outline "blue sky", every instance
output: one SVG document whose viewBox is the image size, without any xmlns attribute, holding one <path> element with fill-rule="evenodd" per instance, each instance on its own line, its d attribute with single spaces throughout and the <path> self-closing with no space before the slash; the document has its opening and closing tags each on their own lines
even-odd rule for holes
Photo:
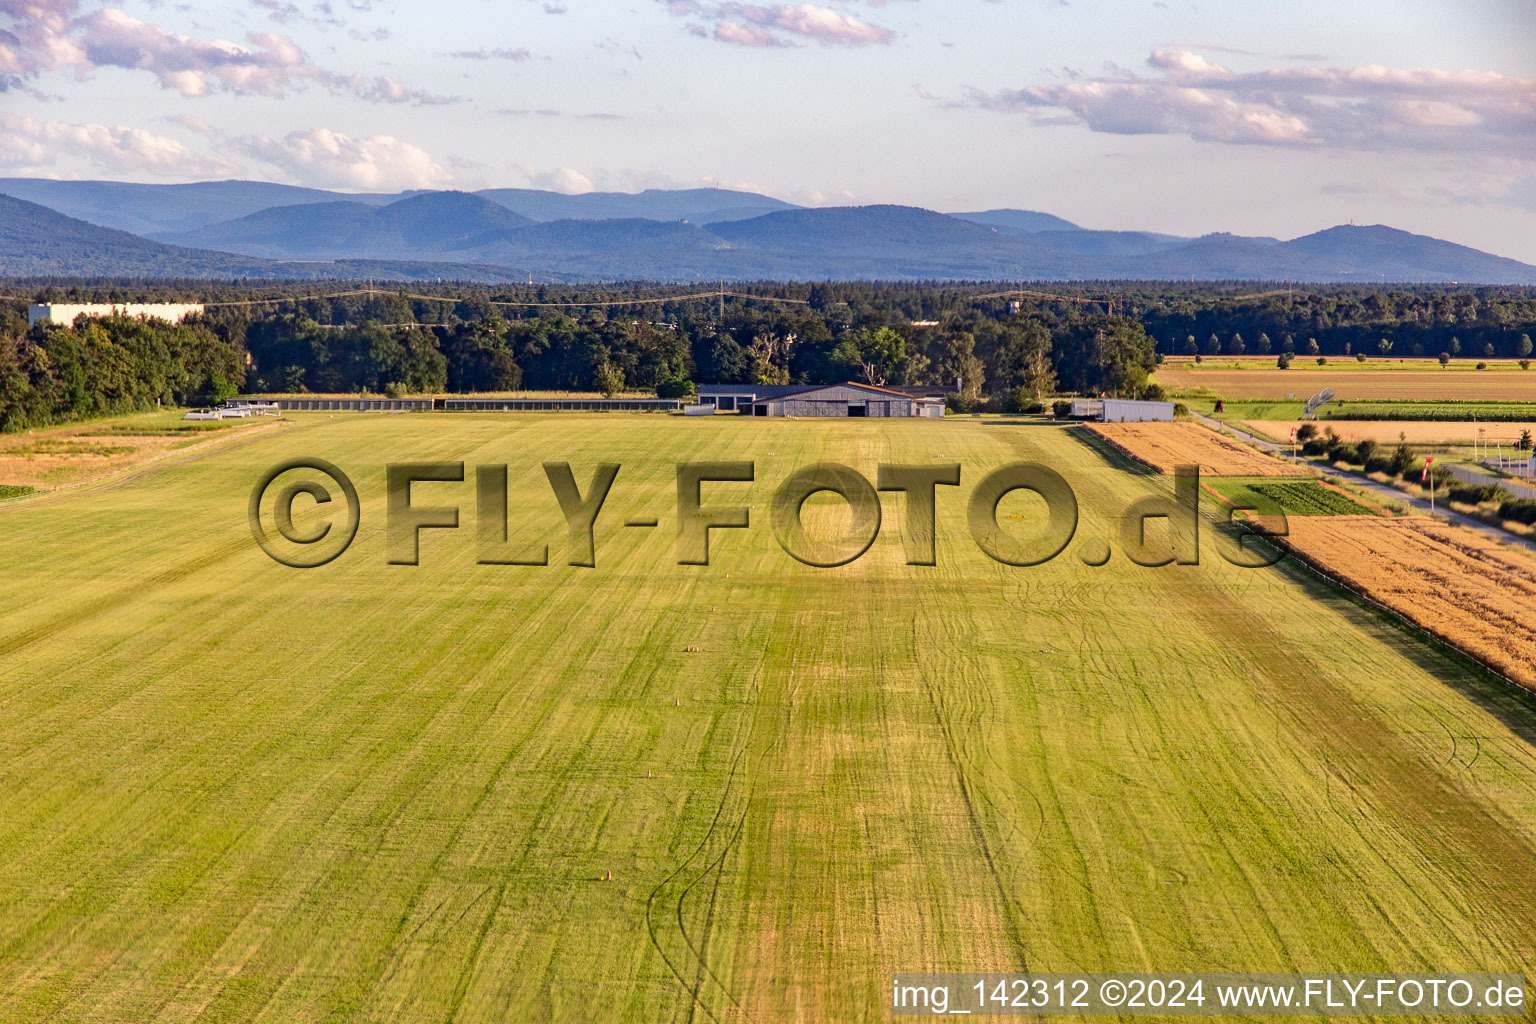
<svg viewBox="0 0 1536 1024">
<path fill-rule="evenodd" d="M 456 0 L 394 5 L 371 0 L 270 0 L 211 3 L 0 0 L 0 174 L 160 181 L 247 177 L 342 189 L 527 186 L 573 191 L 724 184 L 810 204 L 893 202 L 956 210 L 1010 206 L 1046 210 L 1086 225 L 1194 234 L 1218 230 L 1289 237 L 1340 222 L 1388 223 L 1536 262 L 1536 0 L 1236 3 L 937 0 L 827 0 L 804 4 L 645 0 L 613 4 L 558 0 Z"/>
</svg>

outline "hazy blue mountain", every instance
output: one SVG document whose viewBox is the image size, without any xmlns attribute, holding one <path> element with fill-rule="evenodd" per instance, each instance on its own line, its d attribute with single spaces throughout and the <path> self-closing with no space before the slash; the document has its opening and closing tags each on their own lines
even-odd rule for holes
<svg viewBox="0 0 1536 1024">
<path fill-rule="evenodd" d="M 725 208 L 719 190 L 596 197 L 587 213 L 602 212 L 604 203 L 641 200 L 665 214 L 699 203 L 734 212 L 730 218 L 703 223 L 694 218 L 654 217 L 531 219 L 482 194 L 432 191 L 397 197 L 342 198 L 314 189 L 308 202 L 259 209 L 233 219 L 151 239 L 74 219 L 46 207 L 0 194 L 0 274 L 11 276 L 275 277 L 368 276 L 394 279 L 435 278 L 599 280 L 838 279 L 1239 279 L 1285 281 L 1450 281 L 1536 284 L 1536 267 L 1455 244 L 1384 227 L 1337 227 L 1286 242 L 1216 233 L 1195 240 L 1142 232 L 1067 230 L 1024 231 L 1016 226 L 995 227 L 919 208 L 895 206 L 787 209 L 749 216 L 758 197 L 738 192 Z M 523 192 L 558 205 L 588 198 Z M 225 191 L 255 183 L 207 183 Z"/>
<path fill-rule="evenodd" d="M 1010 248 L 1016 241 L 984 226 L 915 207 L 879 205 L 875 206 L 804 209 L 777 212 L 750 219 L 712 224 L 708 231 L 736 244 L 786 252 L 833 253 L 856 251 L 861 254 L 891 254 L 893 249 L 967 246 L 982 252 Z"/>
<path fill-rule="evenodd" d="M 534 222 L 480 196 L 459 192 L 425 192 L 378 207 L 350 200 L 273 208 L 188 232 L 158 236 L 161 241 L 279 259 L 392 258 L 418 258 L 453 251 L 472 251 L 506 231 L 528 226 Z"/>
<path fill-rule="evenodd" d="M 995 209 L 988 211 L 953 213 L 948 216 L 994 227 L 1012 229 L 1029 233 L 1051 231 L 1067 231 L 1080 230 L 1078 225 L 1059 217 L 1042 212 L 1014 209 Z"/>
<path fill-rule="evenodd" d="M 1281 249 L 1275 239 L 1237 236 L 1229 233 L 1214 233 L 1156 252 L 1138 256 L 1107 259 L 1101 261 L 1107 276 L 1119 278 L 1182 279 L 1330 280 L 1336 279 L 1317 276 L 1318 272 L 1306 255 Z"/>
<path fill-rule="evenodd" d="M 482 190 L 476 193 L 535 221 L 624 219 L 679 220 L 701 223 L 755 216 L 775 210 L 796 208 L 791 204 L 760 194 L 713 188 L 674 190 L 649 189 L 636 194 L 599 192 L 570 195 L 539 190 L 502 188 Z"/>
<path fill-rule="evenodd" d="M 228 253 L 170 245 L 72 218 L 37 204 L 0 194 L 0 277 L 224 278 L 345 279 L 430 280 L 440 278 L 495 281 L 519 280 L 520 272 L 488 265 L 404 260 L 388 261 L 311 261 L 287 263 Z"/>
<path fill-rule="evenodd" d="M 393 195 L 344 195 L 323 190 L 253 181 L 228 181 L 162 185 L 115 182 L 9 178 L 0 180 L 0 193 L 30 201 L 87 222 L 148 236 L 171 232 L 184 232 L 275 206 L 327 202 L 343 199 L 374 204 L 393 201 Z"/>
<path fill-rule="evenodd" d="M 1331 228 L 1279 244 L 1282 249 L 1308 257 L 1312 265 L 1336 280 L 1461 281 L 1491 284 L 1531 284 L 1533 267 L 1518 261 L 1488 254 L 1466 246 L 1381 225 L 1367 226 L 1344 225 Z"/>
<path fill-rule="evenodd" d="M 1060 252 L 1092 256 L 1132 256 L 1149 254 L 1187 245 L 1192 239 L 1178 236 L 1145 232 L 1115 231 L 1100 231 L 1077 229 L 1069 231 L 1045 231 L 1029 233 L 1027 237 L 1030 242 Z"/>
<path fill-rule="evenodd" d="M 281 276 L 270 261 L 225 253 L 184 248 L 156 242 L 122 231 L 90 224 L 34 203 L 0 194 L 0 272 L 7 276 L 33 276 L 56 275 L 83 276 L 127 275 L 150 277 L 202 276 L 212 277 Z"/>
</svg>

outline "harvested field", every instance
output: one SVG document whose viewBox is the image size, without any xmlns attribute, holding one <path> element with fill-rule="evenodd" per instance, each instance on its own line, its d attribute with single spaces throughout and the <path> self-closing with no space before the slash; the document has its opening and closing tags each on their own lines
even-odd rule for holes
<svg viewBox="0 0 1536 1024">
<path fill-rule="evenodd" d="M 1332 371 L 1331 365 L 1306 372 L 1272 369 L 1206 370 L 1162 366 L 1155 377 L 1164 389 L 1203 388 L 1228 399 L 1284 399 L 1293 394 L 1299 400 L 1330 386 L 1343 399 L 1536 400 L 1536 371 L 1357 370 Z"/>
<path fill-rule="evenodd" d="M 1192 423 L 1091 423 L 1088 428 L 1130 456 L 1165 473 L 1172 473 L 1176 465 L 1199 464 L 1202 474 L 1221 476 L 1296 476 L 1297 467 L 1266 455 L 1247 445 Z"/>
<path fill-rule="evenodd" d="M 1518 439 L 1522 430 L 1530 430 L 1536 436 L 1536 422 L 1524 423 L 1495 422 L 1474 424 L 1469 422 L 1325 420 L 1316 424 L 1321 431 L 1331 426 L 1341 438 L 1352 443 L 1367 439 L 1383 444 L 1395 444 L 1402 433 L 1409 444 L 1471 444 L 1477 427 L 1485 431 L 1481 436 L 1492 445 L 1503 444 L 1508 448 Z M 1288 438 L 1292 427 L 1300 426 L 1300 421 L 1248 420 L 1239 424 L 1244 428 L 1282 443 Z"/>
<path fill-rule="evenodd" d="M 1530 612 L 1536 605 L 1536 563 L 1478 534 L 1424 518 L 1389 519 L 1371 516 L 1292 518 L 1288 542 L 1293 549 L 1326 572 L 1488 664 L 1528 688 L 1536 690 L 1536 627 Z"/>
<path fill-rule="evenodd" d="M 277 429 L 283 421 L 261 418 L 214 424 L 184 424 L 178 411 L 122 417 L 118 419 L 65 425 L 0 436 L 0 483 L 43 491 L 109 478 L 167 457 L 217 444 L 234 435 Z"/>
</svg>

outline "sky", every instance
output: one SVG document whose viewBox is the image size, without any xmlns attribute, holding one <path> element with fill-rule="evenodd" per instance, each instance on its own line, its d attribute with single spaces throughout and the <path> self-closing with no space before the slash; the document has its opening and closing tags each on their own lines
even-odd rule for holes
<svg viewBox="0 0 1536 1024">
<path fill-rule="evenodd" d="M 372 0 L 131 0 L 0 0 L 0 175 L 166 182 L 240 177 L 352 191 L 503 187 L 622 191 L 712 185 L 758 191 L 803 205 L 906 204 L 953 212 L 1008 207 L 1047 211 L 1087 227 L 1196 235 L 1216 231 L 1290 238 L 1339 223 L 1384 223 L 1536 263 L 1536 0 L 1133 0 L 831 0 L 794 4 L 701 0 L 438 0 L 401 4 Z"/>
</svg>

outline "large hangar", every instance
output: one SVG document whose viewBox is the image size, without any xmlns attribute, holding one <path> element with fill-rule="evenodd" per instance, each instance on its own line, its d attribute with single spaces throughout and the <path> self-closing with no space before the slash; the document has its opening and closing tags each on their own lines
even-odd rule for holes
<svg viewBox="0 0 1536 1024">
<path fill-rule="evenodd" d="M 915 396 L 898 391 L 870 385 L 845 382 L 838 384 L 809 386 L 754 400 L 743 410 L 751 415 L 781 417 L 902 417 L 941 418 L 944 414 L 943 398 Z"/>
</svg>

